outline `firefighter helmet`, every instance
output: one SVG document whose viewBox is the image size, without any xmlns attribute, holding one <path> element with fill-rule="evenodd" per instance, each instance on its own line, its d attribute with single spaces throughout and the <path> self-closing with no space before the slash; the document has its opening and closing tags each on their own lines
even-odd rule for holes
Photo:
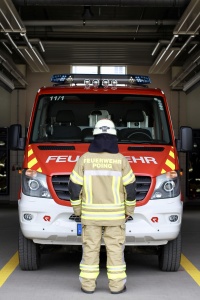
<svg viewBox="0 0 200 300">
<path fill-rule="evenodd" d="M 93 135 L 96 135 L 104 133 L 113 135 L 117 135 L 115 126 L 113 122 L 111 120 L 107 119 L 102 119 L 98 121 L 95 126 L 93 133 Z"/>
</svg>

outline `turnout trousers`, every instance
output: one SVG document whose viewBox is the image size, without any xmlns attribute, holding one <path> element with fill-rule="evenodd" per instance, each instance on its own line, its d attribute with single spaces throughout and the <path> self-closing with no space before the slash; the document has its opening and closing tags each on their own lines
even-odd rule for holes
<svg viewBox="0 0 200 300">
<path fill-rule="evenodd" d="M 94 291 L 96 287 L 96 281 L 99 274 L 99 269 L 100 251 L 102 239 L 103 238 L 105 244 L 107 257 L 107 264 L 106 262 L 108 280 L 109 288 L 111 292 L 117 292 L 122 290 L 126 282 L 126 265 L 124 259 L 125 230 L 125 225 L 113 226 L 101 226 L 83 225 L 82 230 L 82 249 L 83 247 L 82 259 L 80 265 L 80 280 L 82 288 L 87 291 Z"/>
</svg>

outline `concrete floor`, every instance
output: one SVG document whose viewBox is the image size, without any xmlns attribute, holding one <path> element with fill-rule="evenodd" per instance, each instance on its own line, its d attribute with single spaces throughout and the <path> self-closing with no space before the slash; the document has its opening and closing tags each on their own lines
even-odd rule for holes
<svg viewBox="0 0 200 300">
<path fill-rule="evenodd" d="M 107 282 L 105 263 L 105 255 L 102 253 L 101 262 L 101 272 L 98 279 L 98 285 L 95 294 L 88 295 L 81 292 L 78 278 L 79 272 L 79 264 L 81 257 L 81 253 L 67 253 L 63 251 L 53 252 L 42 255 L 42 265 L 39 271 L 23 271 L 19 268 L 17 256 L 18 240 L 18 215 L 16 207 L 8 207 L 0 205 L 0 300 L 7 300 L 15 299 L 26 300 L 33 300 L 38 299 L 47 300 L 82 300 L 92 298 L 96 300 L 113 299 L 115 296 L 109 293 Z M 135 300 L 157 299 L 162 298 L 162 300 L 169 299 L 182 299 L 186 300 L 191 299 L 195 300 L 200 299 L 200 205 L 185 205 L 184 209 L 182 230 L 183 240 L 183 245 L 182 250 L 183 258 L 181 266 L 178 272 L 163 272 L 158 269 L 158 265 L 157 256 L 153 255 L 135 254 L 126 254 L 127 272 L 127 292 L 123 294 L 117 295 L 118 299 Z"/>
</svg>

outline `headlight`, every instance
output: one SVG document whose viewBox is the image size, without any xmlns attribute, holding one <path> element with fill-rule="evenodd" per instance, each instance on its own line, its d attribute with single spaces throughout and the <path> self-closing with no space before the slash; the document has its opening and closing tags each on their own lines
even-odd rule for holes
<svg viewBox="0 0 200 300">
<path fill-rule="evenodd" d="M 166 173 L 157 177 L 156 180 L 156 184 L 154 192 L 151 198 L 151 199 L 155 200 L 156 199 L 173 198 L 178 196 L 180 193 L 180 179 L 178 173 L 175 171 L 172 172 L 174 173 Z"/>
<path fill-rule="evenodd" d="M 25 195 L 35 197 L 52 198 L 52 197 L 49 191 L 46 180 L 46 175 L 30 169 L 24 169 L 22 173 L 22 190 Z"/>
</svg>

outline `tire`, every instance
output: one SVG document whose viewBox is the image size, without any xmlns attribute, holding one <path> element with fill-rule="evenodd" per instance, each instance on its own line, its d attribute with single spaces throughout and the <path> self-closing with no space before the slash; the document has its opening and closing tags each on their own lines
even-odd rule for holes
<svg viewBox="0 0 200 300">
<path fill-rule="evenodd" d="M 178 271 L 179 267 L 180 267 L 181 253 L 182 244 L 181 239 L 181 231 L 178 236 L 175 240 L 170 241 L 165 245 L 160 247 L 158 259 L 159 259 L 159 267 L 162 271 L 173 272 Z"/>
<path fill-rule="evenodd" d="M 18 251 L 19 255 L 19 264 L 21 269 L 24 270 L 30 271 L 34 270 L 38 270 L 40 265 L 40 252 L 39 245 L 34 243 L 32 240 L 26 238 L 22 233 L 21 229 L 19 229 Z"/>
</svg>

